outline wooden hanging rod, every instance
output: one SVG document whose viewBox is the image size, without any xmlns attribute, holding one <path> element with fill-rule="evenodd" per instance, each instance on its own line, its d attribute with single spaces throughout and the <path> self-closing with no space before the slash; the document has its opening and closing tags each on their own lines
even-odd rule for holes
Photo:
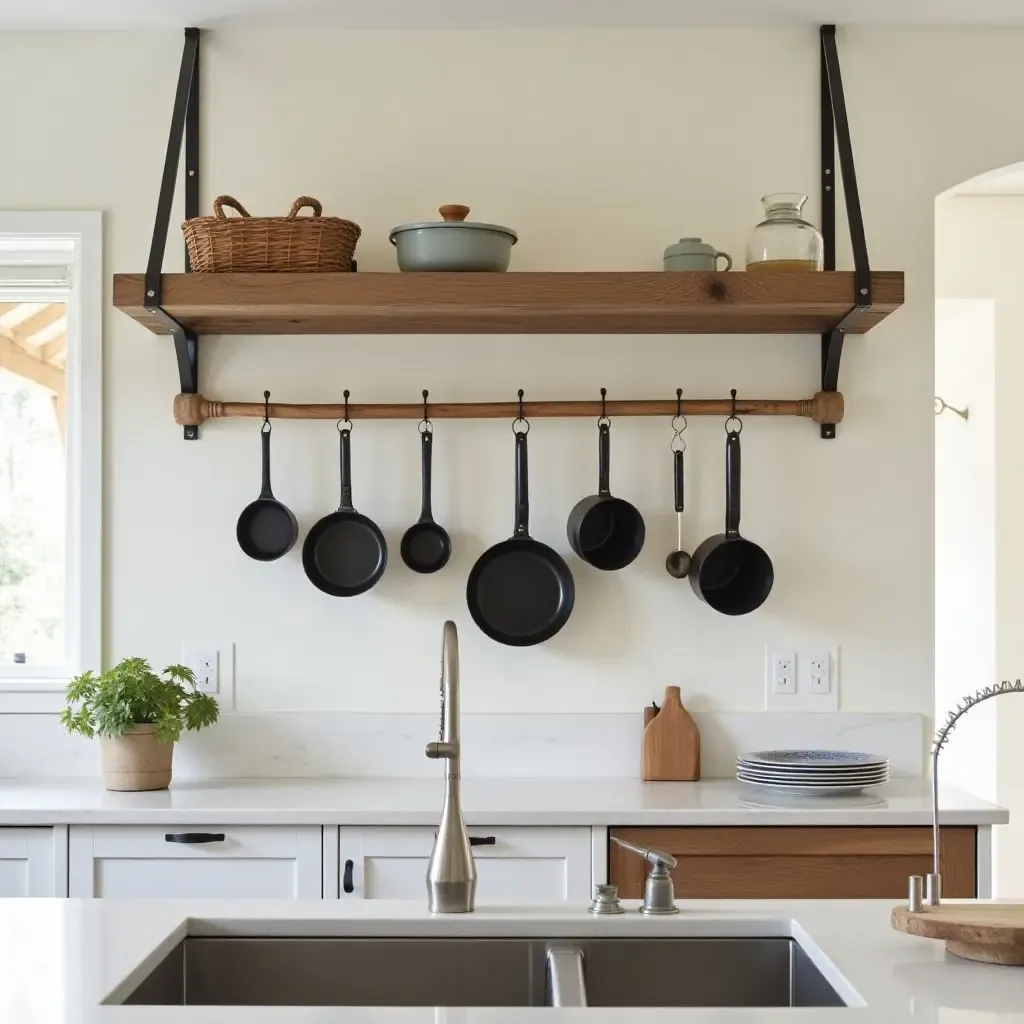
<svg viewBox="0 0 1024 1024">
<path fill-rule="evenodd" d="M 808 418 L 819 424 L 842 422 L 845 400 L 840 392 L 819 392 L 808 400 L 736 399 L 735 412 L 740 415 L 794 416 Z M 199 426 L 209 419 L 236 417 L 263 418 L 265 408 L 263 402 L 235 402 L 210 400 L 198 394 L 180 394 L 175 397 L 173 408 L 176 424 Z M 430 419 L 472 419 L 515 418 L 519 411 L 518 402 L 448 403 L 430 401 L 428 406 Z M 527 418 L 560 417 L 598 417 L 602 412 L 601 401 L 540 401 L 523 403 L 523 413 Z M 420 420 L 423 415 L 423 402 L 402 404 L 349 404 L 348 414 L 351 419 L 397 419 Z M 677 410 L 677 400 L 670 398 L 651 400 L 625 400 L 607 401 L 605 409 L 608 416 L 673 416 Z M 270 418 L 337 420 L 345 415 L 345 404 L 303 404 L 269 403 Z M 683 399 L 682 410 L 685 415 L 729 416 L 733 408 L 731 398 L 716 399 Z"/>
</svg>

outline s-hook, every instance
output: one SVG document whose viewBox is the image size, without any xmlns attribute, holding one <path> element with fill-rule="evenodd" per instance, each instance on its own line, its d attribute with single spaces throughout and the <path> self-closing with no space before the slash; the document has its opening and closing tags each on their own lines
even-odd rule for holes
<svg viewBox="0 0 1024 1024">
<path fill-rule="evenodd" d="M 603 387 L 600 389 L 601 401 L 601 412 L 598 421 L 598 426 L 610 426 L 610 420 L 606 413 L 606 401 L 607 389 Z"/>
<path fill-rule="evenodd" d="M 264 420 L 261 429 L 261 433 L 265 433 L 269 434 L 272 430 L 272 426 L 269 417 L 269 405 L 270 391 L 265 389 L 264 394 Z"/>
<path fill-rule="evenodd" d="M 673 437 L 670 443 L 671 450 L 681 452 L 686 450 L 686 440 L 682 437 L 683 431 L 687 430 L 688 422 L 686 417 L 682 411 L 682 388 L 676 388 L 676 411 L 671 421 L 671 427 L 673 431 Z"/>
<path fill-rule="evenodd" d="M 730 390 L 731 400 L 731 412 L 725 423 L 725 429 L 727 433 L 741 434 L 743 427 L 743 421 L 737 414 L 736 410 L 737 406 L 736 403 L 737 391 L 735 388 Z M 729 425 L 735 421 L 736 425 L 734 428 Z"/>
<path fill-rule="evenodd" d="M 350 392 L 347 388 L 343 393 L 344 403 L 344 414 L 342 418 L 338 420 L 336 425 L 339 432 L 343 430 L 351 432 L 353 425 L 349 416 L 349 404 Z"/>
<path fill-rule="evenodd" d="M 418 426 L 420 434 L 432 433 L 433 427 L 428 415 L 428 389 L 422 390 L 423 406 L 423 416 Z"/>
<path fill-rule="evenodd" d="M 524 435 L 528 434 L 530 427 L 530 423 L 524 416 L 524 389 L 518 389 L 518 415 L 513 421 L 512 427 L 515 433 Z M 522 424 L 522 427 L 517 427 L 517 424 Z"/>
</svg>

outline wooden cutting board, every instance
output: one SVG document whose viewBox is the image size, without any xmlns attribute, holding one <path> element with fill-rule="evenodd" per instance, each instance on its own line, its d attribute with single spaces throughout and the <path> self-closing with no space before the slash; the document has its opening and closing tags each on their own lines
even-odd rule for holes
<svg viewBox="0 0 1024 1024">
<path fill-rule="evenodd" d="M 641 776 L 644 781 L 695 781 L 700 779 L 700 737 L 696 724 L 681 702 L 680 687 L 670 685 L 666 689 L 663 703 L 660 709 L 655 706 L 645 708 L 644 719 L 645 725 L 642 738 L 642 755 Z"/>
<path fill-rule="evenodd" d="M 927 907 L 919 912 L 912 912 L 902 905 L 892 911 L 892 925 L 896 930 L 921 937 L 945 940 L 947 950 L 955 955 L 972 960 L 1003 965 L 1024 965 L 1024 904 L 1008 904 L 981 902 L 970 902 L 959 904 L 942 904 L 936 907 Z"/>
</svg>

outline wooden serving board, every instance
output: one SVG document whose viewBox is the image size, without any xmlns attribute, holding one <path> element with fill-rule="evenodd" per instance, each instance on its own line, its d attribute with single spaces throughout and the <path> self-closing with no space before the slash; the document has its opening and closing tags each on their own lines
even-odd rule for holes
<svg viewBox="0 0 1024 1024">
<path fill-rule="evenodd" d="M 642 737 L 642 753 L 641 776 L 644 781 L 695 781 L 700 779 L 700 736 L 695 722 L 683 706 L 679 686 L 670 686 L 666 688 L 662 707 L 656 711 L 654 707 L 646 708 L 644 717 L 645 725 Z"/>
<path fill-rule="evenodd" d="M 936 907 L 925 907 L 921 912 L 912 912 L 902 905 L 892 911 L 892 925 L 898 931 L 921 937 L 945 940 L 949 952 L 966 959 L 1002 965 L 1024 965 L 1024 904 L 1013 904 L 981 902 L 970 902 L 959 904 L 942 904 Z"/>
</svg>

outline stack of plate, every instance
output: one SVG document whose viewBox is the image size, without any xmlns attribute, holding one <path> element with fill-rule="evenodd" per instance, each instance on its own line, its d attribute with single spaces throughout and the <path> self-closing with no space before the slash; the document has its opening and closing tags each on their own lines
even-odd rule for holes
<svg viewBox="0 0 1024 1024">
<path fill-rule="evenodd" d="M 887 782 L 889 777 L 889 763 L 887 758 L 859 752 L 816 750 L 771 750 L 742 755 L 737 761 L 737 778 L 742 782 L 774 790 L 806 795 L 833 796 L 860 793 L 863 789 Z"/>
</svg>

